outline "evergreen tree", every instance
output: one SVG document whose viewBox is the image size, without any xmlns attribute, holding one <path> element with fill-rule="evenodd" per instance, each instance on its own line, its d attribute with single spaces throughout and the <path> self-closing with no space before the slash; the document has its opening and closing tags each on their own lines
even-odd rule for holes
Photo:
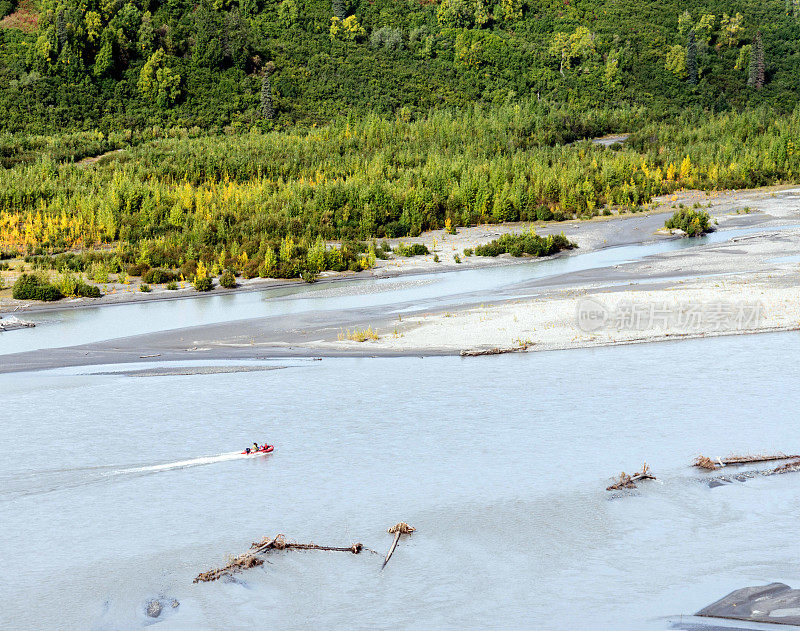
<svg viewBox="0 0 800 631">
<path fill-rule="evenodd" d="M 271 81 L 268 75 L 265 74 L 262 78 L 262 82 L 260 98 L 260 110 L 261 116 L 267 119 L 274 119 L 275 113 L 272 96 L 271 85 Z"/>
<path fill-rule="evenodd" d="M 748 84 L 758 90 L 762 88 L 765 82 L 765 64 L 763 43 L 760 29 L 754 39 L 751 52 L 749 69 Z"/>
<path fill-rule="evenodd" d="M 686 64 L 689 84 L 694 85 L 698 84 L 697 52 L 697 48 L 694 31 L 690 31 L 686 51 Z"/>
<path fill-rule="evenodd" d="M 347 11 L 346 0 L 332 0 L 332 9 L 333 15 L 343 21 L 347 15 Z"/>
<path fill-rule="evenodd" d="M 68 35 L 66 21 L 63 10 L 59 10 L 56 19 L 56 28 L 58 47 L 59 54 L 67 42 Z"/>
</svg>

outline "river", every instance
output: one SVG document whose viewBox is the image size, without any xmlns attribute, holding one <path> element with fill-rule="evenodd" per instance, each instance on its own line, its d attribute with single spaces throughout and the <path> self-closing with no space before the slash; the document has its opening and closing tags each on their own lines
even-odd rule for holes
<svg viewBox="0 0 800 631">
<path fill-rule="evenodd" d="M 787 333 L 477 358 L 448 357 L 371 359 L 279 360 L 265 364 L 277 370 L 182 376 L 126 376 L 121 366 L 0 375 L 6 440 L 0 442 L 0 552 L 5 577 L 0 584 L 0 629 L 137 629 L 152 623 L 164 630 L 277 628 L 416 629 L 442 628 L 663 630 L 735 588 L 774 581 L 800 584 L 800 554 L 794 538 L 800 503 L 800 474 L 759 478 L 709 489 L 707 475 L 688 466 L 695 455 L 800 450 L 794 414 L 800 403 L 800 336 Z M 279 533 L 302 542 L 348 546 L 356 540 L 383 554 L 392 540 L 386 529 L 400 520 L 416 526 L 382 573 L 379 555 L 288 551 L 273 554 L 266 565 L 238 574 L 239 581 L 192 584 L 195 575 L 248 548 L 251 541 Z M 604 490 L 613 474 L 638 468 L 646 459 L 658 479 L 618 498 Z M 232 454 L 256 440 L 275 443 L 275 453 L 241 459 Z M 154 621 L 145 615 L 145 603 L 156 596 L 180 602 Z"/>
</svg>

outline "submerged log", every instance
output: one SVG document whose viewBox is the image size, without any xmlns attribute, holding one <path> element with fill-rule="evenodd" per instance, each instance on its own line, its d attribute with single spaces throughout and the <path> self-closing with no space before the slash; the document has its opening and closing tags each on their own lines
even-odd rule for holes
<svg viewBox="0 0 800 631">
<path fill-rule="evenodd" d="M 715 460 L 703 455 L 698 456 L 693 463 L 696 467 L 712 470 L 730 465 L 747 464 L 780 460 L 799 459 L 800 455 L 788 455 L 781 453 L 776 454 L 768 455 L 763 454 L 757 455 L 732 455 L 725 458 L 718 458 Z"/>
<path fill-rule="evenodd" d="M 614 490 L 630 489 L 636 488 L 636 483 L 642 480 L 655 480 L 656 478 L 652 474 L 648 464 L 645 461 L 641 471 L 631 475 L 622 472 L 615 478 L 613 478 L 614 482 L 605 489 L 609 491 Z"/>
<path fill-rule="evenodd" d="M 800 471 L 800 456 L 798 458 L 775 468 L 764 471 L 762 475 L 773 475 L 786 473 Z"/>
</svg>

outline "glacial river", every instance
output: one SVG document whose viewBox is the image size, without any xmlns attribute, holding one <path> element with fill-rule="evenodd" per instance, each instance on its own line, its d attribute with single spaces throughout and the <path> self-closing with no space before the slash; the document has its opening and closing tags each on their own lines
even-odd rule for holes
<svg viewBox="0 0 800 631">
<path fill-rule="evenodd" d="M 301 629 L 562 629 L 655 630 L 692 628 L 680 619 L 736 588 L 778 581 L 800 587 L 800 554 L 795 533 L 800 513 L 800 472 L 709 488 L 706 474 L 689 466 L 695 454 L 722 456 L 732 452 L 800 451 L 796 412 L 800 404 L 800 336 L 787 333 L 479 358 L 428 358 L 285 360 L 265 363 L 278 370 L 206 375 L 164 376 L 97 375 L 123 366 L 0 375 L 4 439 L 0 444 L 0 560 L 0 629 L 129 630 L 151 625 L 162 630 Z M 240 573 L 237 581 L 192 584 L 195 575 L 249 548 L 250 542 L 279 532 L 296 541 L 345 546 L 357 541 L 384 554 L 392 541 L 385 529 L 402 520 L 418 529 L 402 542 L 382 573 L 380 555 L 289 551 L 272 554 L 268 564 Z M 645 460 L 659 479 L 618 497 L 604 490 L 613 474 L 639 468 Z M 240 459 L 234 453 L 255 440 L 275 443 L 275 453 Z M 144 614 L 147 601 L 158 597 L 181 603 L 153 620 Z"/>
</svg>

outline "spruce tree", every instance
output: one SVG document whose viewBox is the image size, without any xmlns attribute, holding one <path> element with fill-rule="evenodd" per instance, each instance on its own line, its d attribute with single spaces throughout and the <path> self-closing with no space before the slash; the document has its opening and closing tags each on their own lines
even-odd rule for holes
<svg viewBox="0 0 800 631">
<path fill-rule="evenodd" d="M 760 29 L 756 35 L 756 44 L 757 42 L 756 51 L 756 78 L 755 87 L 759 90 L 764 86 L 765 80 L 765 60 L 763 42 Z"/>
<path fill-rule="evenodd" d="M 698 82 L 697 53 L 697 47 L 694 33 L 692 30 L 689 34 L 686 52 L 686 64 L 689 84 L 696 85 Z"/>
<path fill-rule="evenodd" d="M 757 32 L 753 42 L 750 60 L 748 80 L 748 85 L 758 90 L 762 88 L 765 82 L 765 64 L 763 43 L 760 29 Z"/>
<path fill-rule="evenodd" d="M 332 9 L 333 15 L 343 21 L 347 15 L 347 11 L 346 0 L 332 0 Z"/>
<path fill-rule="evenodd" d="M 63 10 L 59 10 L 56 17 L 56 30 L 58 46 L 58 52 L 60 53 L 67 41 L 68 37 L 66 21 Z"/>
<path fill-rule="evenodd" d="M 272 96 L 270 78 L 265 74 L 262 78 L 262 83 L 260 99 L 260 112 L 262 117 L 270 120 L 274 118 L 275 113 Z"/>
</svg>

